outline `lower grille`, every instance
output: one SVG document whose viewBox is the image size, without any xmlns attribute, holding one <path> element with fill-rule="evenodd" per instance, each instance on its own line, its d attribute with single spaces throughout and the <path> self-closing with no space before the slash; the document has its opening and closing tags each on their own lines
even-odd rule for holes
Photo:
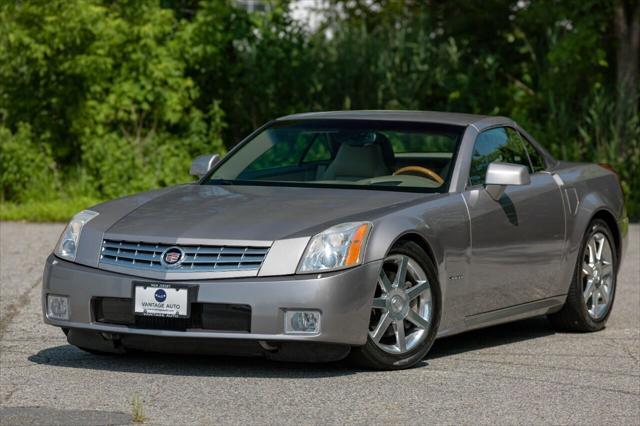
<svg viewBox="0 0 640 426">
<path fill-rule="evenodd" d="M 162 330 L 182 331 L 191 330 L 201 330 L 225 332 L 250 332 L 251 322 L 251 309 L 249 305 L 231 304 L 191 303 L 191 316 L 187 318 L 148 317 L 134 315 L 133 299 L 121 298 L 107 298 L 101 297 L 93 299 L 92 304 L 93 315 L 96 322 L 109 324 L 128 325 L 138 328 Z"/>
</svg>

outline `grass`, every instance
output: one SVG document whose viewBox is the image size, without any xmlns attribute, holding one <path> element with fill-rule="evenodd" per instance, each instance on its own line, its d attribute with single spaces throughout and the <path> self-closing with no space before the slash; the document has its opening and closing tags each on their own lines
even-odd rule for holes
<svg viewBox="0 0 640 426">
<path fill-rule="evenodd" d="M 24 203 L 6 202 L 0 202 L 0 221 L 6 221 L 52 222 L 68 222 L 75 213 L 99 203 L 103 200 L 86 197 L 77 197 L 79 198 L 61 199 L 50 201 L 29 201 Z M 632 222 L 640 221 L 640 208 L 628 194 L 626 203 L 629 216 Z"/>
<path fill-rule="evenodd" d="M 66 222 L 76 213 L 100 202 L 100 200 L 86 197 L 78 197 L 80 198 L 62 199 L 47 201 L 31 201 L 23 203 L 3 202 L 0 203 L 0 220 L 7 221 L 57 222 Z"/>
<path fill-rule="evenodd" d="M 132 411 L 132 421 L 135 423 L 143 423 L 146 419 L 145 415 L 142 401 L 138 395 L 134 394 L 131 401 Z"/>
</svg>

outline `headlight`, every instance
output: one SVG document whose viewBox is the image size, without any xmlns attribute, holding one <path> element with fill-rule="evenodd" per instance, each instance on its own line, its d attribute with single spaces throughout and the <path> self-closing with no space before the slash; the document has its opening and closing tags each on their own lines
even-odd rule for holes
<svg viewBox="0 0 640 426">
<path fill-rule="evenodd" d="M 76 257 L 77 249 L 80 236 L 83 226 L 99 214 L 99 213 L 88 210 L 84 210 L 73 217 L 61 235 L 54 251 L 57 256 L 70 261 L 74 261 Z"/>
<path fill-rule="evenodd" d="M 363 258 L 366 239 L 371 228 L 371 224 L 367 222 L 351 222 L 334 226 L 313 237 L 309 243 L 302 258 L 298 271 L 300 273 L 305 273 L 327 271 L 346 268 L 360 264 Z"/>
</svg>

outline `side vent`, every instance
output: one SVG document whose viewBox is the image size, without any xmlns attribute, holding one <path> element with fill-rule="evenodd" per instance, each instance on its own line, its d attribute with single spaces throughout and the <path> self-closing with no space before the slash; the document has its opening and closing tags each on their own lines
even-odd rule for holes
<svg viewBox="0 0 640 426">
<path fill-rule="evenodd" d="M 580 201 L 576 188 L 566 188 L 564 190 L 568 205 L 570 214 L 574 216 L 577 214 Z"/>
</svg>

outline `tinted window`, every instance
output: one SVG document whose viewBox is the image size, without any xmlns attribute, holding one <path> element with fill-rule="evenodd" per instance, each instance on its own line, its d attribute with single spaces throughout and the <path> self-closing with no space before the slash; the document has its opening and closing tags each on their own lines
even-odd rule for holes
<svg viewBox="0 0 640 426">
<path fill-rule="evenodd" d="M 385 135 L 389 140 L 395 154 L 410 153 L 453 153 L 457 142 L 456 135 L 416 133 L 386 132 Z"/>
<path fill-rule="evenodd" d="M 277 121 L 255 136 L 217 166 L 210 179 L 209 184 L 227 184 L 320 187 L 375 188 L 390 190 L 440 192 L 447 191 L 451 168 L 464 127 L 425 123 L 361 120 L 316 120 Z"/>
<path fill-rule="evenodd" d="M 330 161 L 332 158 L 329 141 L 325 134 L 318 134 L 315 138 L 304 157 L 303 161 L 304 163 L 323 162 Z"/>
<path fill-rule="evenodd" d="M 256 171 L 290 167 L 299 164 L 309 145 L 313 140 L 315 135 L 307 133 L 295 134 L 297 135 L 287 134 L 282 135 L 278 138 L 269 137 L 267 144 L 268 148 L 263 150 L 252 163 L 248 165 L 246 171 Z"/>
<path fill-rule="evenodd" d="M 483 132 L 478 136 L 474 145 L 470 170 L 469 179 L 471 185 L 484 184 L 487 169 L 490 163 L 495 162 L 499 162 L 517 164 L 523 165 L 530 169 L 530 164 L 522 142 L 518 134 L 514 130 L 507 128 L 496 128 Z"/>
</svg>

